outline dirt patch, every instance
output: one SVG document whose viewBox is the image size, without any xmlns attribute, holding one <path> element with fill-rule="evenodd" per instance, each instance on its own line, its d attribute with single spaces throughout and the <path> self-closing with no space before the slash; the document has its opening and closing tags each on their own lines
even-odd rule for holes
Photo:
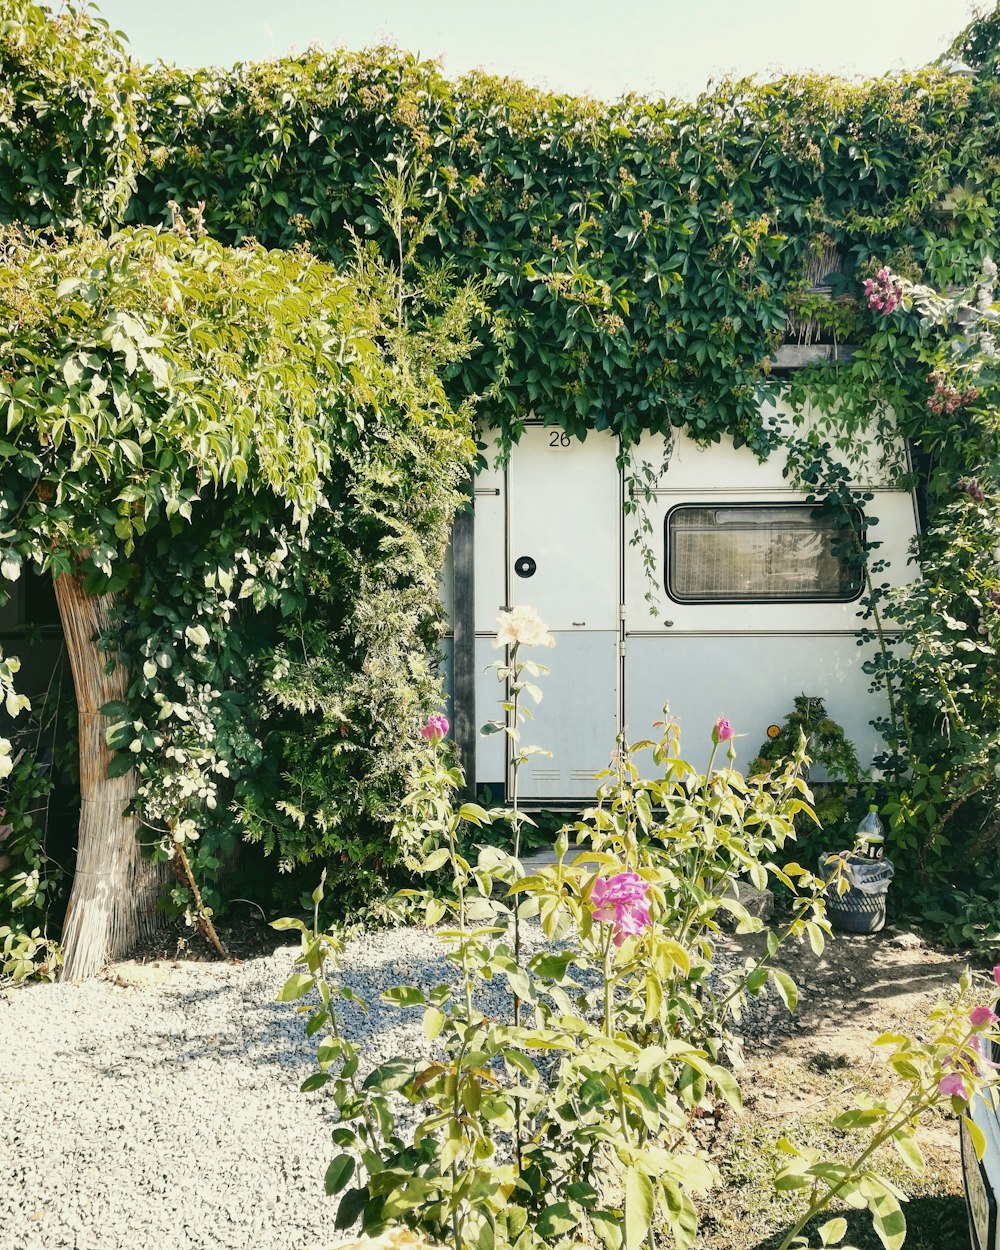
<svg viewBox="0 0 1000 1250">
<path fill-rule="evenodd" d="M 215 948 L 196 930 L 178 920 L 162 926 L 154 934 L 140 942 L 130 954 L 130 961 L 140 964 L 167 961 L 223 962 Z M 289 944 L 289 935 L 272 929 L 262 916 L 254 914 L 215 922 L 215 929 L 227 952 L 229 960 L 239 962 L 256 957 L 270 955 L 279 946 Z"/>
<path fill-rule="evenodd" d="M 697 1244 L 699 1250 L 771 1250 L 779 1244 L 801 1208 L 793 1196 L 773 1194 L 773 1172 L 785 1161 L 775 1143 L 782 1137 L 844 1160 L 859 1154 L 865 1139 L 830 1128 L 832 1119 L 863 1095 L 886 1097 L 893 1087 L 873 1040 L 884 1031 L 912 1031 L 920 1035 L 929 1010 L 954 988 L 966 960 L 921 943 L 911 936 L 891 931 L 871 936 L 836 935 L 818 960 L 808 947 L 795 948 L 780 960 L 799 984 L 800 1000 L 793 1017 L 776 1018 L 776 1029 L 762 1041 L 748 1037 L 747 1067 L 741 1075 L 746 1101 L 742 1117 L 726 1115 L 716 1129 L 707 1128 L 705 1145 L 723 1169 L 724 1187 L 703 1220 Z M 876 1156 L 876 1165 L 907 1193 L 908 1250 L 964 1250 L 968 1243 L 956 1121 L 943 1115 L 925 1117 L 917 1136 L 928 1166 L 923 1176 L 916 1179 L 890 1149 Z M 849 1220 L 845 1243 L 863 1250 L 882 1250 L 866 1214 L 837 1209 Z M 750 954 L 750 941 L 738 941 Z"/>
</svg>

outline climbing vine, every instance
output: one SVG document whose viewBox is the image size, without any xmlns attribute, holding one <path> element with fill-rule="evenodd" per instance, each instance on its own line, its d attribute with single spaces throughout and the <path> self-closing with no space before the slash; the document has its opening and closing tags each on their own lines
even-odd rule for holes
<svg viewBox="0 0 1000 1250">
<path fill-rule="evenodd" d="M 515 438 L 529 412 L 580 437 L 590 429 L 610 429 L 632 444 L 642 432 L 683 428 L 704 442 L 727 435 L 765 455 L 776 442 L 760 418 L 761 399 L 775 388 L 770 368 L 791 318 L 816 321 L 819 340 L 863 344 L 858 363 L 834 384 L 866 407 L 914 400 L 909 349 L 896 358 L 897 337 L 860 297 L 860 282 L 885 262 L 940 285 L 971 280 L 995 221 L 997 95 L 991 78 L 971 81 L 936 69 L 856 86 L 818 77 L 731 82 L 689 104 L 627 100 L 613 104 L 555 96 L 477 74 L 450 84 L 433 65 L 381 48 L 364 53 L 310 51 L 299 57 L 195 73 L 164 67 L 149 74 L 142 126 L 150 157 L 128 210 L 134 221 L 169 220 L 170 202 L 203 203 L 208 231 L 231 243 L 249 235 L 275 246 L 308 245 L 337 262 L 351 251 L 353 230 L 390 251 L 392 242 L 377 207 L 377 172 L 399 157 L 419 172 L 420 197 L 439 211 L 420 254 L 483 282 L 495 319 L 479 350 L 452 370 L 456 392 L 483 396 L 483 413 L 508 437 Z M 828 254 L 837 272 L 822 272 Z"/>
</svg>

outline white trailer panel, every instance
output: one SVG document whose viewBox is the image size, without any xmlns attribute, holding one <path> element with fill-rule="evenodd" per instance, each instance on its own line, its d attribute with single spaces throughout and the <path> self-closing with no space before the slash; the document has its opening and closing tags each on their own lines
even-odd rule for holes
<svg viewBox="0 0 1000 1250">
<path fill-rule="evenodd" d="M 838 549 L 846 544 L 784 476 L 780 452 L 761 465 L 749 450 L 727 441 L 705 448 L 679 435 L 666 456 L 662 437 L 646 437 L 630 457 L 656 466 L 652 495 L 643 505 L 651 527 L 639 546 L 631 542 L 635 522 L 622 514 L 629 474 L 618 467 L 618 441 L 608 434 L 592 434 L 582 443 L 530 421 L 505 467 L 491 445 L 488 466 L 476 481 L 474 549 L 476 724 L 496 716 L 499 688 L 489 663 L 500 655 L 490 647 L 499 609 L 526 603 L 536 608 L 556 638 L 556 649 L 529 653 L 553 671 L 538 682 L 544 698 L 522 739 L 553 753 L 532 758 L 519 775 L 520 796 L 532 802 L 589 799 L 623 725 L 632 739 L 648 737 L 666 702 L 681 724 L 688 758 L 704 763 L 711 723 L 724 714 L 746 738 L 738 740 L 738 762 L 752 760 L 770 725 L 782 722 L 800 693 L 823 697 L 830 715 L 843 726 L 866 767 L 883 745 L 869 723 L 887 710 L 861 667 L 873 648 L 858 646 L 860 584 Z M 907 556 L 917 525 L 912 494 L 894 487 L 905 450 L 893 448 L 889 468 L 864 438 L 846 455 L 854 480 L 876 497 L 865 505 L 868 537 L 881 543 L 873 558 L 890 564 L 876 579 L 898 586 L 916 575 Z M 504 782 L 503 735 L 480 739 L 476 775 L 480 784 Z M 776 418 L 791 429 L 789 414 L 775 410 Z"/>
</svg>

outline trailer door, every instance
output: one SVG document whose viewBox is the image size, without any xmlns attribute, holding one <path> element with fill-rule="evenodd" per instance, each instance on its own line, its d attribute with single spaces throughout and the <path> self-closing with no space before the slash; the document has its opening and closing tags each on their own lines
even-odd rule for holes
<svg viewBox="0 0 1000 1250">
<path fill-rule="evenodd" d="M 508 583 L 510 604 L 535 606 L 557 641 L 554 650 L 538 649 L 523 655 L 548 666 L 551 672 L 538 680 L 544 698 L 537 708 L 527 699 L 534 718 L 522 727 L 522 743 L 541 746 L 553 754 L 530 757 L 519 775 L 519 794 L 531 800 L 593 798 L 596 774 L 608 766 L 617 732 L 621 526 L 620 477 L 616 461 L 616 442 L 611 436 L 592 434 L 583 444 L 554 429 L 531 424 L 512 450 L 508 476 Z"/>
</svg>

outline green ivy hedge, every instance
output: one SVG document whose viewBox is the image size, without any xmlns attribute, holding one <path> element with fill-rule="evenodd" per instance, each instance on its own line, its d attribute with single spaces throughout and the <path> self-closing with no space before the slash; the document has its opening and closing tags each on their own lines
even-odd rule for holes
<svg viewBox="0 0 1000 1250">
<path fill-rule="evenodd" d="M 90 7 L 67 6 L 56 12 L 25 0 L 1 0 L 0 5 L 0 220 L 40 228 L 64 228 L 86 222 L 101 226 L 121 220 L 143 155 L 135 108 L 140 79 L 120 40 Z"/>
<path fill-rule="evenodd" d="M 451 84 L 434 65 L 388 49 L 358 53 L 319 51 L 226 71 L 158 69 L 148 73 L 142 129 L 149 158 L 127 212 L 135 221 L 169 221 L 169 202 L 203 203 L 211 234 L 233 243 L 249 235 L 278 248 L 304 243 L 337 262 L 349 252 L 354 230 L 386 247 L 390 241 L 376 205 L 378 171 L 402 160 L 418 180 L 421 200 L 439 213 L 421 254 L 483 281 L 496 319 L 480 351 L 454 371 L 458 393 L 484 396 L 492 421 L 514 434 L 528 411 L 581 437 L 590 428 L 610 428 L 631 441 L 643 430 L 682 427 L 707 440 L 727 433 L 763 452 L 770 444 L 758 410 L 789 309 L 802 304 L 804 274 L 824 247 L 835 246 L 843 255 L 842 302 L 815 310 L 821 319 L 850 313 L 852 338 L 867 340 L 877 323 L 858 297 L 860 277 L 888 258 L 942 285 L 969 279 L 997 219 L 997 85 L 989 78 L 974 82 L 934 69 L 854 86 L 817 76 L 728 83 L 690 103 L 629 100 L 612 104 L 548 95 L 514 82 L 474 75 Z M 876 378 L 877 399 L 893 389 L 897 369 Z"/>
</svg>

